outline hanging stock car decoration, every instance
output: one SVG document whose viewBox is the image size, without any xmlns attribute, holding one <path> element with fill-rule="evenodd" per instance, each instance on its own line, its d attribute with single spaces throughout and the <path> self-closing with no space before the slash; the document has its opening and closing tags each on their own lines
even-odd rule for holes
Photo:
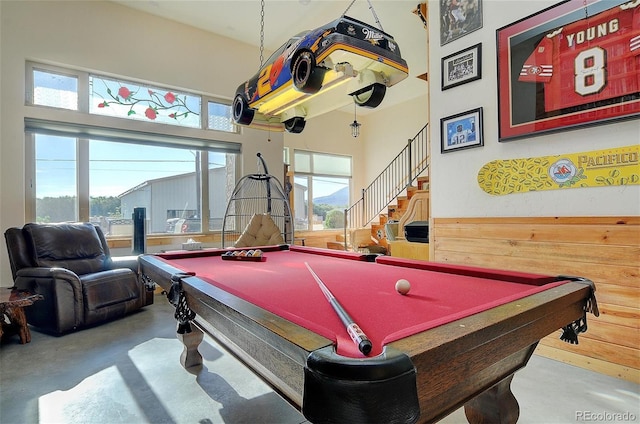
<svg viewBox="0 0 640 424">
<path fill-rule="evenodd" d="M 272 54 L 256 74 L 237 88 L 233 105 L 233 119 L 235 123 L 254 128 L 299 133 L 303 131 L 306 120 L 354 102 L 361 107 L 376 108 L 382 101 L 388 88 L 408 77 L 408 68 L 392 36 L 367 24 L 347 16 L 342 17 L 316 29 L 303 32 L 293 37 Z"/>
</svg>

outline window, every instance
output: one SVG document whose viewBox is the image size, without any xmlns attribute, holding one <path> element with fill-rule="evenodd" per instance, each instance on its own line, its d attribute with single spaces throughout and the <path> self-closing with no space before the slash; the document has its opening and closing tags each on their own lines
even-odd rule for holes
<svg viewBox="0 0 640 424">
<path fill-rule="evenodd" d="M 235 173 L 228 172 L 231 169 L 236 169 L 236 156 L 227 154 L 226 155 L 209 153 L 208 158 L 208 185 L 209 209 L 210 213 L 209 218 L 209 231 L 222 231 L 224 216 L 226 212 L 226 208 L 236 183 Z"/>
<path fill-rule="evenodd" d="M 33 64 L 27 67 L 27 104 L 78 111 L 68 117 L 68 122 L 49 121 L 35 118 L 25 118 L 27 149 L 27 170 L 31 183 L 27 195 L 27 220 L 41 222 L 89 221 L 99 224 L 106 235 L 131 237 L 133 233 L 133 209 L 139 207 L 146 208 L 147 234 L 180 233 L 198 233 L 220 230 L 228 199 L 235 185 L 237 156 L 240 151 L 240 144 L 211 140 L 210 134 L 199 138 L 168 135 L 161 130 L 150 133 L 147 122 L 191 127 L 197 130 L 238 131 L 230 122 L 231 106 L 202 96 L 115 78 L 106 78 L 74 71 Z M 77 123 L 77 112 L 88 116 L 96 114 L 146 122 L 139 130 L 132 124 L 108 127 Z M 201 122 L 203 104 L 207 105 L 207 122 Z"/>
<path fill-rule="evenodd" d="M 44 136 L 40 135 L 35 137 L 35 156 L 36 168 L 34 185 L 36 198 L 35 213 L 37 222 L 51 222 L 74 221 L 78 219 L 77 184 L 77 154 L 76 139 L 67 137 Z"/>
<path fill-rule="evenodd" d="M 296 230 L 317 230 L 344 227 L 344 211 L 350 204 L 351 162 L 351 157 L 294 150 L 294 202 L 293 209 Z"/>
<path fill-rule="evenodd" d="M 235 155 L 181 148 L 135 145 L 125 143 L 51 136 L 34 133 L 36 159 L 35 164 L 36 222 L 90 221 L 100 225 L 107 236 L 131 236 L 133 232 L 132 216 L 134 208 L 143 206 L 146 210 L 147 230 L 148 234 L 175 233 L 202 233 L 201 210 L 210 210 L 209 230 L 220 230 L 228 197 L 226 186 L 220 181 L 235 180 Z M 199 183 L 204 178 L 208 178 L 209 195 L 205 206 Z M 199 171 L 200 158 L 204 156 L 212 166 L 207 175 Z M 83 201 L 77 199 L 88 199 L 88 215 L 82 217 Z M 86 149 L 88 156 L 88 161 L 77 160 Z M 78 180 L 88 182 L 84 191 Z"/>
<path fill-rule="evenodd" d="M 124 219 L 130 221 L 135 207 L 146 207 L 147 233 L 154 234 L 168 232 L 201 232 L 200 223 L 200 203 L 196 183 L 196 160 L 199 153 L 191 150 L 89 140 L 90 169 L 89 186 L 91 221 L 98 221 L 107 235 L 129 235 L 133 229 L 122 223 L 113 225 L 112 221 Z M 171 228 L 170 218 L 189 219 L 198 219 L 196 224 L 186 227 L 183 220 L 176 225 L 177 219 Z M 110 207 L 103 210 L 97 206 L 102 203 Z"/>
<path fill-rule="evenodd" d="M 233 123 L 232 116 L 232 109 L 229 105 L 211 101 L 208 101 L 208 121 L 207 128 L 209 129 L 230 132 L 238 132 L 239 130 L 237 126 Z"/>
<path fill-rule="evenodd" d="M 106 115 L 138 120 L 151 121 L 172 125 L 184 126 L 194 128 L 200 128 L 201 97 L 173 90 L 168 90 L 147 85 L 143 86 L 126 81 L 109 79 L 92 75 L 89 78 L 90 90 L 89 112 L 95 114 Z"/>
<path fill-rule="evenodd" d="M 179 126 L 212 130 L 234 133 L 239 133 L 239 127 L 232 122 L 232 107 L 230 102 L 186 92 L 123 79 L 119 79 L 33 63 L 27 63 L 27 82 L 30 86 L 27 95 L 27 104 L 52 107 L 61 109 L 78 110 L 85 113 Z M 204 113 L 202 105 L 207 105 Z"/>
<path fill-rule="evenodd" d="M 33 68 L 33 87 L 32 104 L 52 107 L 73 110 L 78 110 L 78 78 L 74 76 L 68 76 L 50 71 L 44 71 Z"/>
</svg>

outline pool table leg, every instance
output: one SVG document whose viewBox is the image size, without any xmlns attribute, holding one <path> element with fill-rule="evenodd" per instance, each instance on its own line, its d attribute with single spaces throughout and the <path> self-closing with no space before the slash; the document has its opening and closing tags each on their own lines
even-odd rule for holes
<svg viewBox="0 0 640 424">
<path fill-rule="evenodd" d="M 182 342 L 184 347 L 180 359 L 181 365 L 185 368 L 189 368 L 195 366 L 202 365 L 203 362 L 201 354 L 199 353 L 198 348 L 204 337 L 203 331 L 191 322 L 191 332 L 177 333 L 177 338 Z"/>
<path fill-rule="evenodd" d="M 465 412 L 468 422 L 473 424 L 488 423 L 513 424 L 517 422 L 519 415 L 519 406 L 517 401 L 511 390 L 510 385 L 514 375 L 512 374 L 502 380 L 497 384 L 479 395 L 464 405 Z"/>
</svg>

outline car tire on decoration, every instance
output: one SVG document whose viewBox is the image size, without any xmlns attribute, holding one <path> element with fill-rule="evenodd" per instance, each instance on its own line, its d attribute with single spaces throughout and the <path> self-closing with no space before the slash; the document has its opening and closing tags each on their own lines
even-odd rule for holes
<svg viewBox="0 0 640 424">
<path fill-rule="evenodd" d="M 284 127 L 287 132 L 294 133 L 301 133 L 303 130 L 305 126 L 306 122 L 303 118 L 299 117 L 294 117 L 284 122 Z"/>
<path fill-rule="evenodd" d="M 317 67 L 313 53 L 309 51 L 302 51 L 297 57 L 293 65 L 292 73 L 294 77 L 293 80 L 296 89 L 302 92 L 310 94 L 315 94 L 321 89 L 324 76 L 325 70 Z"/>
<path fill-rule="evenodd" d="M 386 93 L 386 85 L 378 83 L 375 83 L 370 86 L 360 90 L 352 94 L 353 97 L 356 104 L 361 107 L 374 108 L 380 104 L 384 98 Z"/>
<path fill-rule="evenodd" d="M 306 120 L 354 103 L 359 107 L 374 108 L 380 105 L 386 95 L 386 89 L 405 79 L 408 75 L 408 68 L 393 37 L 381 30 L 348 16 L 343 16 L 331 22 L 313 30 L 303 32 L 291 38 L 272 54 L 253 77 L 239 85 L 235 94 L 233 106 L 233 121 L 238 125 L 265 130 L 298 133 L 303 131 Z"/>
<path fill-rule="evenodd" d="M 249 108 L 246 100 L 240 95 L 236 95 L 234 99 L 233 106 L 233 117 L 234 121 L 238 124 L 245 125 L 250 125 L 254 119 L 255 110 Z"/>
</svg>

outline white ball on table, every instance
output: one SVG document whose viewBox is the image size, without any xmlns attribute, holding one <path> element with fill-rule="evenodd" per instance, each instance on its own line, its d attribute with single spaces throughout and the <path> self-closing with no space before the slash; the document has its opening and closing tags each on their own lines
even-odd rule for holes
<svg viewBox="0 0 640 424">
<path fill-rule="evenodd" d="M 411 286 L 409 281 L 405 279 L 399 279 L 396 283 L 395 287 L 396 291 L 402 295 L 406 295 L 410 290 Z"/>
</svg>

